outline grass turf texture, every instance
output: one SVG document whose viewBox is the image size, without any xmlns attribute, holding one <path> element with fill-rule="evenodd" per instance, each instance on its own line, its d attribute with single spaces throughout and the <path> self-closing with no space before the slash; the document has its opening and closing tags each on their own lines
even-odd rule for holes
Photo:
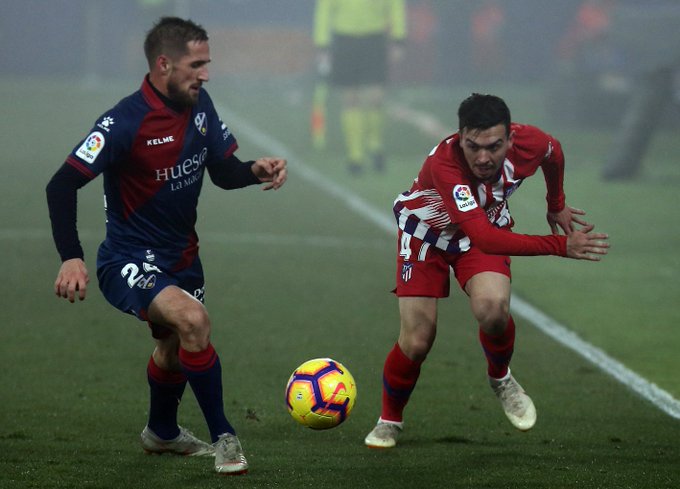
<svg viewBox="0 0 680 489">
<path fill-rule="evenodd" d="M 257 188 L 223 193 L 206 181 L 198 225 L 207 284 L 207 303 L 214 326 L 213 340 L 224 367 L 226 409 L 240 435 L 251 466 L 248 476 L 225 480 L 211 471 L 211 460 L 143 455 L 137 440 L 146 420 L 147 390 L 144 368 L 152 347 L 144 324 L 113 310 L 100 295 L 94 275 L 94 255 L 103 232 L 100 179 L 80 191 L 79 220 L 92 280 L 87 301 L 73 305 L 53 298 L 51 287 L 59 263 L 49 235 L 43 185 L 100 113 L 137 86 L 137 80 L 105 92 L 82 91 L 75 85 L 2 82 L 2 103 L 11 115 L 3 117 L 0 135 L 7 175 L 2 181 L 3 320 L 0 326 L 0 365 L 3 377 L 0 417 L 0 488 L 216 487 L 452 487 L 678 487 L 680 422 L 667 416 L 583 360 L 520 320 L 513 369 L 538 406 L 539 422 L 529 434 L 513 431 L 486 383 L 484 361 L 465 299 L 457 290 L 441 305 L 439 335 L 406 414 L 406 429 L 395 451 L 368 451 L 362 441 L 378 417 L 382 362 L 397 334 L 396 301 L 392 295 L 394 239 L 296 176 L 293 162 L 289 183 L 279 192 L 261 193 Z M 599 265 L 548 258 L 514 258 L 514 291 L 651 381 L 679 398 L 675 337 L 678 260 L 673 253 L 679 232 L 678 223 L 656 215 L 659 204 L 676 202 L 674 187 L 680 176 L 669 155 L 680 150 L 668 131 L 655 140 L 643 177 L 635 182 L 602 185 L 597 175 L 612 134 L 549 125 L 544 115 L 531 110 L 542 103 L 518 89 L 499 91 L 522 121 L 539 123 L 563 141 L 568 160 L 567 202 L 588 209 L 589 217 L 612 236 L 612 253 Z M 302 161 L 356 192 L 388 215 L 393 196 L 407 187 L 434 142 L 404 123 L 389 123 L 388 130 L 395 135 L 387 174 L 353 180 L 345 174 L 339 136 L 333 135 L 328 152 L 316 153 L 307 148 L 307 102 L 293 103 L 286 90 L 235 81 L 229 85 L 209 84 L 216 102 L 229 106 L 287 145 Z M 301 428 L 287 415 L 282 394 L 289 374 L 301 361 L 318 356 L 333 356 L 348 367 L 357 381 L 359 396 L 351 417 L 339 428 L 322 433 Z M 545 233 L 542 179 L 539 175 L 513 196 L 511 203 L 518 231 Z M 455 122 L 455 107 L 466 90 L 426 94 L 405 90 L 399 100 Z M 181 423 L 205 439 L 208 433 L 189 389 L 180 412 Z M 245 159 L 270 152 L 252 145 L 232 126 L 241 144 L 240 156 Z"/>
</svg>

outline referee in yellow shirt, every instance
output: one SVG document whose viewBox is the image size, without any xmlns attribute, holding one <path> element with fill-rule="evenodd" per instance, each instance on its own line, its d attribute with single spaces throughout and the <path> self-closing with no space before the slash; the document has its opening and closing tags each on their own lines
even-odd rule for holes
<svg viewBox="0 0 680 489">
<path fill-rule="evenodd" d="M 385 164 L 383 135 L 384 121 L 384 94 L 390 61 L 397 61 L 401 56 L 406 35 L 406 13 L 405 0 L 317 0 L 315 13 L 314 42 L 319 51 L 318 64 L 322 72 L 330 68 L 329 79 L 331 85 L 342 90 L 341 122 L 347 154 L 348 171 L 354 176 L 365 172 L 369 163 L 378 171 L 384 170 Z"/>
</svg>

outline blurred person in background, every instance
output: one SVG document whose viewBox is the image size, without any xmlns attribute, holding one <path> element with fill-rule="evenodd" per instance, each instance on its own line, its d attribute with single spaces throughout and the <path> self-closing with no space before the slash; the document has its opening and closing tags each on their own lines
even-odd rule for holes
<svg viewBox="0 0 680 489">
<path fill-rule="evenodd" d="M 678 83 L 680 77 L 680 4 L 673 0 L 650 0 L 643 3 L 619 0 L 619 6 L 612 21 L 610 42 L 625 54 L 628 63 L 631 89 L 626 102 L 624 112 L 602 171 L 602 179 L 609 181 L 634 179 L 639 176 L 647 153 L 659 128 L 678 123 L 669 118 L 670 108 L 679 103 Z"/>
<path fill-rule="evenodd" d="M 209 81 L 210 54 L 207 31 L 193 22 L 175 17 L 163 17 L 150 29 L 143 44 L 149 68 L 140 89 L 103 114 L 96 122 L 89 135 L 76 146 L 47 185 L 47 198 L 54 240 L 62 261 L 54 286 L 56 295 L 72 302 L 85 299 L 89 277 L 76 225 L 78 190 L 103 173 L 105 194 L 106 236 L 98 250 L 97 274 L 102 295 L 116 308 L 147 322 L 156 345 L 147 366 L 150 400 L 148 421 L 140 436 L 145 452 L 214 457 L 215 471 L 226 474 L 242 474 L 249 468 L 236 432 L 224 413 L 221 362 L 210 340 L 211 322 L 203 302 L 205 290 L 196 229 L 197 204 L 206 170 L 214 184 L 227 190 L 268 182 L 264 190 L 281 188 L 287 178 L 286 161 L 272 156 L 242 163 L 234 154 L 238 146 L 235 137 L 219 117 L 203 84 Z M 212 443 L 204 442 L 177 424 L 178 407 L 188 381 L 206 420 Z"/>
<path fill-rule="evenodd" d="M 577 3 L 573 16 L 567 20 L 564 31 L 555 44 L 555 69 L 549 83 L 546 98 L 546 109 L 557 119 L 564 123 L 571 123 L 579 125 L 610 125 L 612 119 L 619 116 L 618 108 L 627 83 L 624 64 L 620 51 L 615 48 L 610 41 L 612 20 L 616 6 L 616 0 L 584 0 Z"/>
<path fill-rule="evenodd" d="M 677 102 L 675 91 L 675 81 L 678 76 L 680 65 L 680 58 L 676 61 L 656 68 L 638 76 L 634 84 L 631 97 L 627 105 L 611 151 L 607 152 L 607 159 L 602 171 L 602 178 L 607 181 L 626 180 L 633 179 L 639 176 L 647 151 L 653 140 L 654 133 L 665 117 L 667 107 Z"/>
<path fill-rule="evenodd" d="M 403 54 L 403 43 L 406 37 L 406 13 L 405 0 L 317 0 L 314 19 L 314 43 L 318 51 L 318 69 L 321 74 L 328 74 L 330 85 L 341 89 L 341 125 L 345 143 L 348 172 L 355 176 L 364 173 L 369 165 L 381 173 L 385 167 L 384 127 L 385 123 L 384 100 L 390 62 L 397 62 Z"/>
<path fill-rule="evenodd" d="M 511 122 L 510 110 L 501 98 L 491 95 L 473 94 L 461 103 L 458 110 L 459 131 L 441 142 L 430 152 L 410 190 L 396 197 L 394 210 L 398 225 L 396 289 L 401 319 L 398 341 L 388 354 L 384 364 L 381 414 L 375 427 L 364 439 L 369 448 L 393 448 L 403 428 L 403 413 L 436 336 L 438 300 L 449 296 L 451 268 L 468 299 L 472 312 L 478 324 L 479 338 L 487 363 L 488 380 L 507 417 L 515 428 L 525 431 L 533 427 L 537 418 L 534 403 L 511 373 L 509 366 L 514 351 L 515 325 L 509 310 L 511 291 L 510 255 L 549 255 L 596 261 L 608 251 L 607 234 L 592 232 L 594 227 L 580 218 L 585 212 L 567 205 L 563 188 L 564 158 L 559 140 L 533 126 Z M 543 236 L 512 233 L 513 222 L 507 200 L 525 179 L 541 168 L 547 188 L 547 220 L 552 234 Z"/>
<path fill-rule="evenodd" d="M 615 0 L 584 0 L 579 6 L 574 17 L 567 27 L 566 32 L 559 41 L 557 48 L 561 62 L 570 64 L 583 65 L 590 69 L 603 62 L 609 55 L 601 53 L 607 50 L 606 38 L 611 28 L 613 11 L 616 5 Z"/>
<path fill-rule="evenodd" d="M 504 71 L 506 56 L 504 52 L 504 41 L 503 36 L 506 23 L 505 8 L 500 0 L 483 0 L 472 14 L 470 19 L 472 40 L 471 45 L 472 65 L 476 74 L 482 77 L 496 77 Z"/>
</svg>

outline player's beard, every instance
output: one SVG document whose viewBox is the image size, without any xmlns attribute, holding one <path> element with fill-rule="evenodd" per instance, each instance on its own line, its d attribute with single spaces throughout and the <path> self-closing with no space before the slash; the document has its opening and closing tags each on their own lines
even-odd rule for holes
<svg viewBox="0 0 680 489">
<path fill-rule="evenodd" d="M 190 108 L 197 104 L 198 98 L 198 92 L 195 97 L 188 91 L 183 91 L 175 82 L 169 81 L 167 86 L 168 96 L 172 101 L 185 108 Z"/>
<path fill-rule="evenodd" d="M 494 180 L 498 172 L 499 168 L 497 168 L 495 164 L 491 163 L 492 164 L 478 165 L 473 168 L 473 174 L 480 180 L 486 182 Z"/>
</svg>

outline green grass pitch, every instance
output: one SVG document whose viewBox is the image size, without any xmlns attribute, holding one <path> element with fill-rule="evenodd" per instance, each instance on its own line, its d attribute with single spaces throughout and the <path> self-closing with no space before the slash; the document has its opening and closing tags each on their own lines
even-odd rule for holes
<svg viewBox="0 0 680 489">
<path fill-rule="evenodd" d="M 100 296 L 94 274 L 94 257 L 104 229 L 100 179 L 79 193 L 79 225 L 92 280 L 86 302 L 74 304 L 56 300 L 51 289 L 59 263 L 50 236 L 43 186 L 103 110 L 137 87 L 138 80 L 92 91 L 71 84 L 7 79 L 1 83 L 3 171 L 0 183 L 2 264 L 0 342 L 0 488 L 118 488 L 304 487 L 627 488 L 671 488 L 680 486 L 680 422 L 520 319 L 513 371 L 536 402 L 540 420 L 530 433 L 516 433 L 508 423 L 486 383 L 485 364 L 465 298 L 457 289 L 441 304 L 439 336 L 406 412 L 406 429 L 396 450 L 368 451 L 362 441 L 379 414 L 382 363 L 398 332 L 397 300 L 392 296 L 395 242 L 392 235 L 300 175 L 304 164 L 389 217 L 392 198 L 409 186 L 427 152 L 437 141 L 404 122 L 389 121 L 390 147 L 388 173 L 354 180 L 345 175 L 339 131 L 332 120 L 328 150 L 317 153 L 310 148 L 308 130 L 309 94 L 305 86 L 277 86 L 232 80 L 207 86 L 217 104 L 231 109 L 281 143 L 294 155 L 288 184 L 280 191 L 263 193 L 257 188 L 222 193 L 205 180 L 198 226 L 206 272 L 206 300 L 214 327 L 213 341 L 223 361 L 226 411 L 238 431 L 251 466 L 248 476 L 225 479 L 213 473 L 209 460 L 144 455 L 137 438 L 146 421 L 147 397 L 145 366 L 152 347 L 145 324 L 117 312 Z M 677 361 L 678 287 L 680 223 L 674 216 L 680 170 L 675 160 L 680 144 L 670 128 L 656 136 L 642 177 L 634 182 L 602 184 L 598 173 L 612 139 L 612 131 L 563 127 L 541 112 L 541 91 L 514 87 L 473 87 L 491 90 L 506 98 L 518 121 L 539 124 L 562 140 L 567 158 L 566 190 L 568 204 L 588 210 L 588 217 L 611 236 L 612 250 L 602 263 L 583 263 L 554 258 L 514 258 L 514 291 L 527 301 L 677 399 L 680 395 Z M 297 425 L 284 410 L 284 388 L 290 372 L 304 360 L 329 355 L 347 365 L 358 383 L 358 399 L 351 417 L 337 429 L 317 433 Z M 456 105 L 471 86 L 452 90 L 396 90 L 392 99 L 432 114 L 454 127 Z M 541 175 L 515 193 L 510 202 L 519 232 L 547 233 Z M 208 432 L 189 389 L 180 412 L 181 423 L 204 438 Z M 243 160 L 270 153 L 272 149 L 226 119 L 239 140 Z"/>
</svg>

